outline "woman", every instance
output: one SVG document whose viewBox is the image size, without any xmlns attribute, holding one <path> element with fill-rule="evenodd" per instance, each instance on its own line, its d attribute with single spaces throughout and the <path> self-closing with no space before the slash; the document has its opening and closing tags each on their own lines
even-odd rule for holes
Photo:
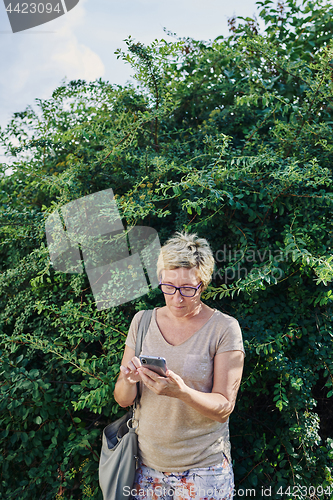
<svg viewBox="0 0 333 500">
<path fill-rule="evenodd" d="M 216 500 L 232 498 L 234 485 L 230 453 L 228 418 L 233 411 L 242 374 L 244 354 L 241 332 L 237 320 L 205 305 L 201 300 L 201 292 L 207 288 L 212 276 L 214 265 L 213 255 L 206 240 L 197 238 L 195 234 L 178 233 L 162 247 L 157 265 L 160 287 L 165 299 L 165 306 L 154 310 L 151 322 L 142 347 L 142 355 L 165 357 L 168 369 L 167 376 L 163 377 L 142 366 L 135 354 L 136 334 L 142 311 L 134 316 L 128 334 L 119 377 L 113 395 L 122 408 L 131 405 L 135 399 L 138 380 L 143 383 L 140 404 L 134 417 L 140 422 L 137 430 L 140 452 L 140 465 L 136 472 L 132 499 L 185 500 Z"/>
</svg>

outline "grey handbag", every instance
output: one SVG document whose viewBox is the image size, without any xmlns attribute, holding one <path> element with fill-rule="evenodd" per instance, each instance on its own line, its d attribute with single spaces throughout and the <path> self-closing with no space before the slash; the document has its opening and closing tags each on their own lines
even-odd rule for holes
<svg viewBox="0 0 333 500">
<path fill-rule="evenodd" d="M 103 430 L 102 443 L 99 465 L 99 482 L 103 495 L 103 500 L 129 500 L 130 494 L 134 480 L 137 463 L 138 453 L 138 446 L 137 435 L 135 431 L 136 427 L 132 427 L 134 412 L 135 407 L 139 400 L 139 383 L 138 386 L 137 396 L 134 402 L 132 409 L 119 419 L 109 425 Z M 142 343 L 149 326 L 153 310 L 148 310 L 143 313 L 138 329 L 135 352 L 136 357 L 140 354 Z"/>
</svg>

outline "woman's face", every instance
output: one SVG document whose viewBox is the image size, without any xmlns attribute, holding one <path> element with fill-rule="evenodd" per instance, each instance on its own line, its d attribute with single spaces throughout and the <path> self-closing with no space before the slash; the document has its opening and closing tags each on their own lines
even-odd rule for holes
<svg viewBox="0 0 333 500">
<path fill-rule="evenodd" d="M 178 317 L 189 316 L 196 310 L 200 303 L 201 291 L 202 287 L 201 286 L 193 297 L 183 297 L 178 289 L 175 294 L 171 295 L 164 294 L 166 305 L 172 314 Z M 161 282 L 165 284 L 169 284 L 177 287 L 186 286 L 196 287 L 201 281 L 197 268 L 193 268 L 189 269 L 185 268 L 179 268 L 175 269 L 162 271 Z"/>
</svg>

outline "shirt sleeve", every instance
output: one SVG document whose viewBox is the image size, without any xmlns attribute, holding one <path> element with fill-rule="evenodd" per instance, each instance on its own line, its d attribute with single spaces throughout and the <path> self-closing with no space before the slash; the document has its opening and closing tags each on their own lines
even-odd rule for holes
<svg viewBox="0 0 333 500">
<path fill-rule="evenodd" d="M 229 315 L 227 322 L 227 325 L 222 334 L 216 351 L 216 354 L 229 351 L 238 350 L 242 351 L 245 355 L 245 352 L 243 342 L 241 329 L 239 324 L 237 320 Z"/>
<path fill-rule="evenodd" d="M 128 333 L 125 343 L 125 345 L 126 345 L 135 351 L 138 326 L 141 319 L 144 311 L 138 311 L 140 312 L 136 313 L 132 320 Z"/>
</svg>

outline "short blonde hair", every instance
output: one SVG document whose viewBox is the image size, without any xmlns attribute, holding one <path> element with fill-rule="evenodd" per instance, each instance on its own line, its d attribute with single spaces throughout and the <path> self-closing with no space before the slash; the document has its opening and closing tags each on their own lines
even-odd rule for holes
<svg viewBox="0 0 333 500">
<path fill-rule="evenodd" d="M 198 268 L 199 276 L 203 284 L 202 290 L 206 289 L 211 280 L 214 268 L 214 260 L 212 251 L 206 239 L 197 237 L 195 233 L 191 234 L 184 232 L 178 232 L 166 242 L 161 249 L 157 263 L 157 274 L 159 281 L 161 277 L 162 270 L 168 270 L 180 268 Z"/>
</svg>

